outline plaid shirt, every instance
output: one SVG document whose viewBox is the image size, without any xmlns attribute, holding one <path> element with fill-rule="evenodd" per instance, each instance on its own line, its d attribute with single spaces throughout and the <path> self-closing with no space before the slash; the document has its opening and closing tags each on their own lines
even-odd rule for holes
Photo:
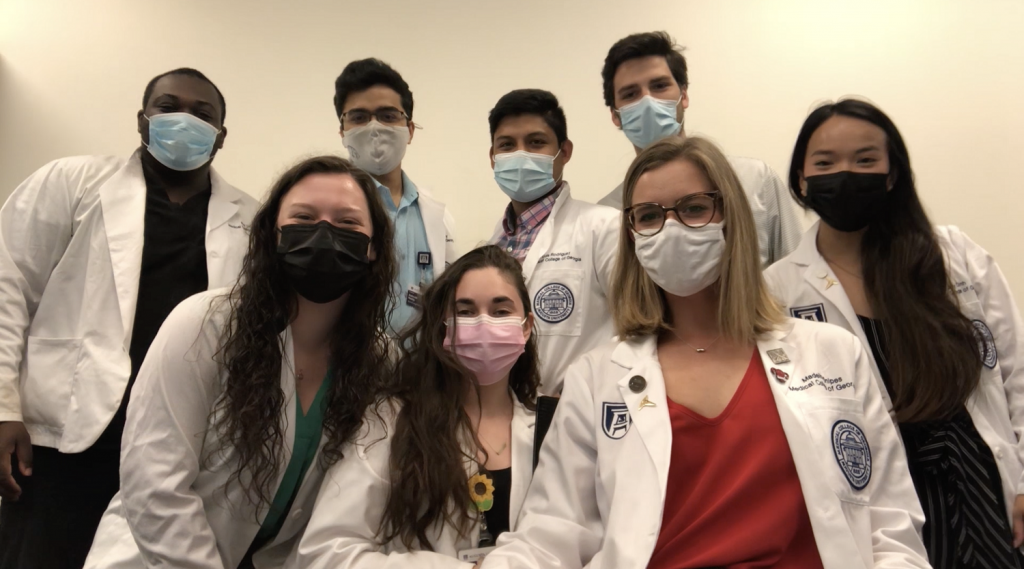
<svg viewBox="0 0 1024 569">
<path fill-rule="evenodd" d="M 507 206 L 502 224 L 503 233 L 497 244 L 522 264 L 526 257 L 541 228 L 551 212 L 561 189 L 559 189 L 528 208 L 520 215 L 516 217 L 511 203 Z"/>
</svg>

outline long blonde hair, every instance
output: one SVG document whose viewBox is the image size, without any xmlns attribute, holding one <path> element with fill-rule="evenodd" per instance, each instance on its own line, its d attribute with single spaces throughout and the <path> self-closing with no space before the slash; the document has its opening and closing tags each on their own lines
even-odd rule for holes
<svg viewBox="0 0 1024 569">
<path fill-rule="evenodd" d="M 725 248 L 721 261 L 721 276 L 718 284 L 720 295 L 718 318 L 722 335 L 736 342 L 751 342 L 773 329 L 783 320 L 781 309 L 769 293 L 762 275 L 756 229 L 750 207 L 741 184 L 726 158 L 714 143 L 699 137 L 678 138 L 671 137 L 651 145 L 638 155 L 629 168 L 624 182 L 623 209 L 631 206 L 635 187 L 643 174 L 676 160 L 688 161 L 696 166 L 708 179 L 713 189 L 721 194 L 725 234 Z M 624 213 L 620 233 L 620 241 L 613 279 L 611 299 L 614 322 L 620 338 L 625 339 L 671 330 L 662 290 L 650 278 L 637 259 L 630 229 Z"/>
</svg>

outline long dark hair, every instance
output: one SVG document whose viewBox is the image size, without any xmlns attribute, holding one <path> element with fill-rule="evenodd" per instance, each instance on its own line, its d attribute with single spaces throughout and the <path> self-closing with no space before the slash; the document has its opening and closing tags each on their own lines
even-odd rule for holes
<svg viewBox="0 0 1024 569">
<path fill-rule="evenodd" d="M 388 378 L 388 343 L 384 332 L 389 310 L 394 304 L 391 284 L 397 272 L 392 246 L 393 232 L 388 215 L 371 178 L 348 161 L 334 156 L 319 156 L 302 161 L 284 173 L 274 185 L 252 223 L 249 248 L 238 283 L 228 297 L 234 305 L 218 357 L 227 375 L 224 393 L 215 406 L 216 426 L 222 434 L 225 447 L 232 447 L 239 457 L 234 476 L 254 505 L 270 504 L 271 490 L 280 470 L 284 428 L 281 416 L 284 394 L 281 386 L 282 360 L 291 360 L 291 354 L 285 354 L 279 335 L 298 313 L 296 295 L 285 278 L 277 254 L 277 219 L 283 197 L 299 182 L 312 174 L 347 174 L 353 177 L 366 195 L 373 232 L 371 245 L 376 253 L 369 276 L 353 288 L 343 310 L 332 331 L 329 368 L 333 378 L 325 400 L 323 430 L 326 440 L 320 459 L 324 468 L 342 458 L 342 447 L 360 427 L 363 416 Z"/>
<path fill-rule="evenodd" d="M 828 118 L 839 115 L 865 121 L 881 128 L 886 135 L 893 188 L 889 191 L 883 211 L 869 225 L 862 240 L 862 263 L 866 294 L 877 315 L 886 325 L 891 379 L 889 386 L 898 422 L 912 422 L 949 417 L 965 403 L 979 383 L 981 361 L 973 326 L 958 308 L 955 289 L 949 278 L 939 243 L 917 194 L 907 148 L 896 126 L 886 114 L 869 103 L 851 98 L 820 106 L 810 114 L 798 135 L 789 172 L 789 183 L 795 198 L 804 204 L 800 181 L 810 137 Z"/>
<path fill-rule="evenodd" d="M 432 549 L 427 532 L 437 524 L 449 524 L 465 536 L 472 520 L 470 512 L 473 504 L 469 494 L 466 463 L 477 461 L 478 453 L 488 454 L 474 433 L 471 421 L 463 409 L 467 394 L 480 394 L 474 377 L 442 343 L 448 331 L 444 321 L 455 314 L 456 289 L 464 274 L 471 270 L 494 267 L 518 290 L 526 315 L 530 314 L 529 295 L 519 263 L 499 247 L 488 245 L 471 251 L 452 264 L 423 294 L 423 315 L 401 336 L 402 356 L 399 362 L 396 383 L 392 389 L 392 400 L 400 406 L 394 427 L 390 453 L 390 489 L 380 529 L 381 541 L 388 542 L 397 538 L 409 549 L 417 542 L 420 548 Z M 535 334 L 531 334 L 524 351 L 510 371 L 509 387 L 518 401 L 531 410 L 535 409 L 539 375 Z"/>
</svg>

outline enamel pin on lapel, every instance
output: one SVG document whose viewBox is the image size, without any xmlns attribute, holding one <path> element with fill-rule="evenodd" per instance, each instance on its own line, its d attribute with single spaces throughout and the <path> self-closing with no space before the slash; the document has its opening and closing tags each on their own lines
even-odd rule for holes
<svg viewBox="0 0 1024 569">
<path fill-rule="evenodd" d="M 778 365 L 787 363 L 791 362 L 791 360 L 784 350 L 780 348 L 775 349 L 771 349 L 766 352 L 768 356 L 774 364 Z"/>
<path fill-rule="evenodd" d="M 639 409 L 637 410 L 641 410 L 647 407 L 655 407 L 656 405 L 655 403 L 650 401 L 648 396 L 645 396 L 641 402 L 640 401 Z"/>
<path fill-rule="evenodd" d="M 819 278 L 825 281 L 825 291 L 836 285 L 840 283 L 833 279 L 826 273 L 820 273 Z"/>
</svg>

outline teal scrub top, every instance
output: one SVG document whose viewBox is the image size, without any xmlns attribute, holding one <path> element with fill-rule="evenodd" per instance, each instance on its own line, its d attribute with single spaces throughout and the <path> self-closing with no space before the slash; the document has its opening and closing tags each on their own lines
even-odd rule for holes
<svg viewBox="0 0 1024 569">
<path fill-rule="evenodd" d="M 295 499 L 305 474 L 316 458 L 321 437 L 325 394 L 331 382 L 331 375 L 328 371 L 310 406 L 307 414 L 303 414 L 299 397 L 295 396 L 296 412 L 295 439 L 291 458 L 287 466 L 281 483 L 276 493 L 269 510 L 254 541 L 253 551 L 270 542 L 277 536 Z"/>
</svg>

